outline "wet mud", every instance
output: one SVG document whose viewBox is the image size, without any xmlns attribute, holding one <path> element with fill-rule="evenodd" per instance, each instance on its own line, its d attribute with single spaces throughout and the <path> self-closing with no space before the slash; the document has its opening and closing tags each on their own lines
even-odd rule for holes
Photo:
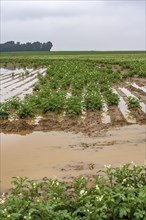
<svg viewBox="0 0 146 220">
<path fill-rule="evenodd" d="M 146 115 L 140 108 L 136 109 L 130 110 L 130 114 L 129 112 L 127 112 L 127 116 L 124 117 L 124 116 L 118 106 L 112 106 L 108 109 L 108 113 L 110 117 L 110 123 L 103 123 L 102 116 L 103 116 L 102 112 L 99 111 L 87 112 L 84 120 L 80 120 L 80 116 L 64 116 L 60 121 L 60 116 L 55 113 L 47 113 L 46 115 L 42 115 L 39 119 L 39 117 L 35 119 L 21 119 L 1 120 L 0 123 L 0 132 L 8 133 L 7 132 L 15 133 L 23 131 L 27 131 L 31 132 L 36 131 L 63 131 L 79 133 L 80 132 L 93 136 L 97 135 L 103 130 L 111 128 L 118 127 L 126 125 L 138 123 L 139 124 L 146 124 Z M 127 100 L 126 96 L 123 100 Z M 128 119 L 125 117 L 129 117 Z M 37 123 L 34 122 L 37 121 Z"/>
<path fill-rule="evenodd" d="M 32 132 L 34 128 L 34 126 L 29 124 L 24 120 L 16 120 L 14 121 L 0 121 L 0 132 L 10 133 L 19 132 L 28 131 Z"/>
</svg>

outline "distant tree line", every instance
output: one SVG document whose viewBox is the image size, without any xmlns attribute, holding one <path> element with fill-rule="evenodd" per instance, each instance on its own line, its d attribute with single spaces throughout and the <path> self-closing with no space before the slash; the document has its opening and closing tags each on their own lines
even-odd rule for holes
<svg viewBox="0 0 146 220">
<path fill-rule="evenodd" d="M 42 43 L 38 41 L 32 43 L 30 42 L 25 43 L 21 44 L 20 42 L 15 43 L 14 41 L 8 41 L 8 42 L 1 44 L 0 45 L 0 51 L 3 52 L 24 51 L 50 51 L 53 45 L 50 41 L 46 42 L 47 43 Z"/>
</svg>

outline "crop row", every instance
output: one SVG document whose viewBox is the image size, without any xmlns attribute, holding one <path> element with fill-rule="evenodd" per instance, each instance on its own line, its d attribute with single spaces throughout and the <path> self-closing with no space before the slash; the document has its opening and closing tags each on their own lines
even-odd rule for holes
<svg viewBox="0 0 146 220">
<path fill-rule="evenodd" d="M 1 107 L 11 110 L 12 104 L 10 103 L 18 103 L 18 109 L 17 114 L 20 118 L 24 118 L 28 116 L 32 117 L 36 113 L 39 111 L 42 113 L 50 112 L 49 111 L 58 113 L 64 111 L 68 114 L 80 114 L 83 108 L 93 110 L 98 109 L 98 110 L 102 109 L 103 104 L 102 95 L 107 101 L 109 105 L 118 104 L 118 97 L 112 90 L 110 86 L 110 82 L 114 76 L 107 71 L 103 70 L 94 69 L 84 61 L 68 62 L 57 62 L 48 69 L 45 76 L 39 75 L 38 79 L 39 79 L 38 83 L 33 88 L 35 94 L 28 95 L 24 102 L 21 102 L 17 99 L 10 101 L 5 102 Z M 120 75 L 116 78 L 119 80 Z"/>
<path fill-rule="evenodd" d="M 33 117 L 34 115 L 39 114 L 50 112 L 54 112 L 58 113 L 65 112 L 65 114 L 81 114 L 85 110 L 101 110 L 103 107 L 103 103 L 106 102 L 108 106 L 118 105 L 119 101 L 119 95 L 112 90 L 112 85 L 124 81 L 128 74 L 121 74 L 118 68 L 113 70 L 113 65 L 107 64 L 102 64 L 102 60 L 97 66 L 95 61 L 75 60 L 51 60 L 45 76 L 39 74 L 38 78 L 38 82 L 34 85 L 33 90 L 33 94 L 27 95 L 25 99 L 21 102 L 18 98 L 14 98 L 3 103 L 1 103 L 1 118 L 8 118 L 11 112 L 15 112 L 19 118 Z M 128 67 L 123 65 L 120 70 Z M 134 101 L 129 99 L 129 103 L 130 102 Z M 114 64 L 117 66 L 117 63 Z"/>
<path fill-rule="evenodd" d="M 58 55 L 58 56 L 46 54 L 47 55 L 40 54 L 32 55 L 31 52 L 29 56 L 29 53 L 27 56 L 22 54 L 21 56 L 17 55 L 17 54 L 12 56 L 11 54 L 6 56 L 2 54 L 1 56 L 1 60 L 0 62 L 6 66 L 11 63 L 15 66 L 20 65 L 24 68 L 30 66 L 34 68 L 42 67 L 47 66 L 53 63 L 55 63 L 59 61 L 63 62 L 67 60 L 69 61 L 73 61 L 82 60 L 89 61 L 95 63 L 99 63 L 107 65 L 117 65 L 119 66 L 118 71 L 120 71 L 124 69 L 128 69 L 129 70 L 127 76 L 134 76 L 136 75 L 142 77 L 146 77 L 145 55 L 145 53 L 141 54 L 137 54 L 121 55 L 123 54 L 108 56 L 110 55 L 97 55 L 93 56 L 87 55 L 89 56 L 85 56 L 79 55 L 81 56 L 71 55 L 73 56 Z"/>
</svg>

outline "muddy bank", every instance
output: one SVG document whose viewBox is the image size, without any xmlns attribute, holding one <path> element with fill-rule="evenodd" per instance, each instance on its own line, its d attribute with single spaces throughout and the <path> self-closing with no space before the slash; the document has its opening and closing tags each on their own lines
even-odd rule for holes
<svg viewBox="0 0 146 220">
<path fill-rule="evenodd" d="M 41 116 L 41 117 L 37 123 L 35 125 L 35 119 L 26 119 L 28 120 L 23 119 L 8 121 L 10 120 L 0 120 L 0 132 L 8 133 L 6 132 L 15 133 L 19 132 L 48 131 L 68 131 L 77 133 L 82 132 L 82 133 L 95 136 L 99 134 L 102 130 L 106 130 L 106 129 L 128 125 L 134 123 L 126 120 L 117 106 L 113 106 L 108 109 L 108 113 L 110 118 L 110 123 L 103 123 L 102 118 L 102 111 L 86 112 L 86 116 L 83 120 L 81 116 L 66 116 L 61 118 L 61 121 L 60 119 L 60 115 L 58 115 L 54 113 L 48 113 L 45 115 Z M 131 110 L 131 116 L 135 119 L 135 123 L 142 124 L 146 124 L 146 114 L 142 112 L 141 108 L 136 110 Z"/>
<path fill-rule="evenodd" d="M 33 131 L 35 126 L 28 123 L 24 120 L 19 120 L 11 121 L 5 120 L 1 120 L 0 123 L 0 132 L 4 132 L 9 133 L 7 132 L 14 133 L 26 131 L 27 132 L 31 132 Z"/>
<path fill-rule="evenodd" d="M 28 135 L 12 134 L 1 134 L 1 190 L 4 191 L 11 187 L 10 181 L 13 176 L 27 176 L 31 179 L 40 179 L 46 176 L 51 178 L 55 176 L 61 180 L 69 181 L 76 176 L 82 175 L 89 176 L 95 175 L 99 169 L 103 169 L 105 164 L 115 166 L 133 161 L 138 164 L 143 164 L 145 159 L 146 134 L 145 125 L 136 125 L 126 126 L 120 128 L 110 129 L 106 132 L 101 133 L 98 137 L 90 137 L 80 133 L 76 134 L 68 132 L 34 132 Z"/>
</svg>

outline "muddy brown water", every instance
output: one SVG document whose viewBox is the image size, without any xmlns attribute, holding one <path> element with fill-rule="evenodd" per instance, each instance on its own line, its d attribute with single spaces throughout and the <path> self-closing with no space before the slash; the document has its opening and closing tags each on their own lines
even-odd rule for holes
<svg viewBox="0 0 146 220">
<path fill-rule="evenodd" d="M 80 133 L 76 134 L 69 132 L 34 132 L 30 134 L 7 134 L 1 133 L 1 192 L 4 192 L 11 188 L 11 178 L 17 176 L 26 176 L 32 179 L 40 180 L 45 176 L 52 178 L 57 177 L 58 179 L 67 181 L 76 176 L 81 175 L 90 175 L 95 174 L 100 169 L 104 169 L 104 165 L 112 164 L 112 166 L 116 166 L 133 161 L 137 164 L 144 164 L 146 157 L 146 126 L 135 124 L 133 125 L 126 126 L 119 128 L 110 129 L 106 132 L 101 133 L 100 136 L 94 137 L 89 137 Z M 90 169 L 92 164 L 95 169 Z"/>
</svg>

